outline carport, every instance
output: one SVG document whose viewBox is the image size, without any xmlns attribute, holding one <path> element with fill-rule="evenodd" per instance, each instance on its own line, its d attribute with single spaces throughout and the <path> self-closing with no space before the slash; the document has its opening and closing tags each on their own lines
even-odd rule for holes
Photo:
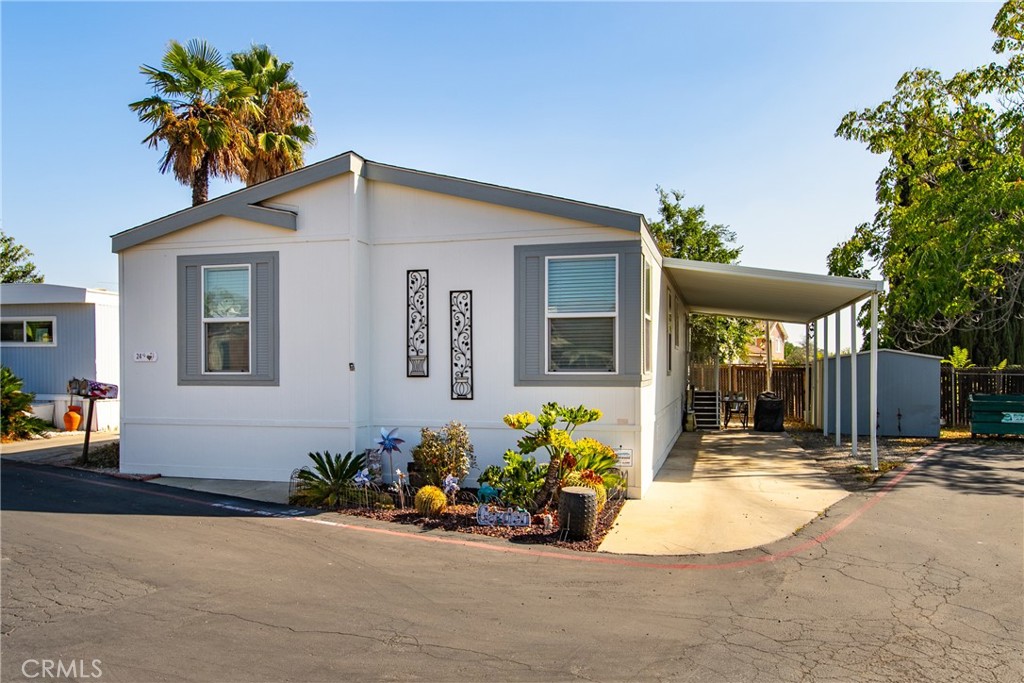
<svg viewBox="0 0 1024 683">
<path fill-rule="evenodd" d="M 689 313 L 695 313 L 762 320 L 805 325 L 806 340 L 813 340 L 812 357 L 817 359 L 819 348 L 827 353 L 831 341 L 837 359 L 840 355 L 842 318 L 845 310 L 849 309 L 849 344 L 852 351 L 859 346 L 856 308 L 870 298 L 870 346 L 868 382 L 869 402 L 869 434 L 872 470 L 878 468 L 876 431 L 877 399 L 877 336 L 878 294 L 884 290 L 882 281 L 765 269 L 734 265 L 665 258 L 662 266 L 680 294 Z M 830 418 L 824 396 L 828 395 L 830 379 L 822 363 L 815 362 L 813 374 L 806 360 L 805 404 L 808 408 L 806 421 L 821 428 L 828 435 Z M 840 445 L 840 416 L 843 405 L 839 363 L 835 363 L 836 372 L 832 383 L 835 395 L 833 420 L 836 445 Z M 855 456 L 858 448 L 856 418 L 858 385 L 855 380 L 849 389 L 852 418 L 851 450 Z M 856 352 L 849 357 L 853 367 L 852 377 L 856 377 Z"/>
</svg>

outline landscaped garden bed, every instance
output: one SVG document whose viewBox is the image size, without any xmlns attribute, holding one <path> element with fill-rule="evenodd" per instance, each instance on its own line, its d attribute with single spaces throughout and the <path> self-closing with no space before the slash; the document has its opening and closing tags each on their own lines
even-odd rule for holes
<svg viewBox="0 0 1024 683">
<path fill-rule="evenodd" d="M 550 545 L 584 551 L 595 551 L 614 523 L 625 501 L 626 475 L 618 469 L 618 457 L 610 447 L 592 438 L 572 438 L 577 426 L 601 419 L 601 411 L 580 406 L 572 408 L 548 402 L 537 416 L 528 412 L 506 415 L 503 420 L 510 428 L 522 432 L 515 449 L 504 453 L 504 466 L 490 465 L 478 476 L 479 489 L 466 490 L 462 486 L 476 462 L 466 426 L 454 421 L 437 430 L 422 429 L 420 444 L 411 450 L 413 459 L 405 471 L 395 467 L 394 455 L 405 441 L 397 437 L 397 430 L 382 430 L 377 449 L 343 456 L 317 452 L 308 454 L 314 465 L 294 471 L 288 500 L 293 504 L 396 523 L 507 539 L 515 543 Z M 539 463 L 532 454 L 540 450 L 547 451 L 548 461 Z"/>
<path fill-rule="evenodd" d="M 477 505 L 462 503 L 448 507 L 445 513 L 435 518 L 425 517 L 413 509 L 396 509 L 344 508 L 336 510 L 338 513 L 407 525 L 414 525 L 427 530 L 436 529 L 506 539 L 513 543 L 526 544 L 549 545 L 579 551 L 594 552 L 613 525 L 624 502 L 622 497 L 607 503 L 598 518 L 597 527 L 592 538 L 584 540 L 569 540 L 558 527 L 557 514 L 552 515 L 552 531 L 545 531 L 540 522 L 527 527 L 483 526 L 477 523 Z"/>
</svg>

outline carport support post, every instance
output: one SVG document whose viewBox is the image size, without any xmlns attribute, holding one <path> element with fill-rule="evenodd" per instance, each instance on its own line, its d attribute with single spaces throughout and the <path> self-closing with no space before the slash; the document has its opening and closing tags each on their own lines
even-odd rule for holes
<svg viewBox="0 0 1024 683">
<path fill-rule="evenodd" d="M 878 471 L 877 434 L 877 387 L 878 365 L 877 357 L 878 343 L 878 295 L 876 291 L 871 298 L 871 324 L 870 333 L 871 337 L 870 352 L 869 385 L 869 432 L 872 471 Z"/>
<path fill-rule="evenodd" d="M 857 327 L 856 304 L 850 307 L 851 319 L 851 332 L 850 336 L 851 342 L 850 364 L 851 370 L 851 454 L 856 459 L 858 451 L 858 444 L 857 403 L 858 399 L 857 392 L 858 388 L 857 363 Z"/>
<path fill-rule="evenodd" d="M 835 409 L 834 413 L 835 433 L 835 444 L 837 447 L 841 445 L 841 363 L 840 363 L 841 339 L 840 312 L 836 310 L 835 317 L 835 379 Z"/>
<path fill-rule="evenodd" d="M 804 422 L 810 424 L 812 420 L 811 417 L 810 392 L 810 380 L 809 357 L 810 323 L 805 323 L 804 356 L 805 354 L 804 371 Z"/>
<path fill-rule="evenodd" d="M 828 435 L 828 421 L 829 413 L 827 400 L 828 396 L 829 383 L 827 362 L 828 358 L 829 320 L 827 315 L 823 320 L 823 339 L 822 348 L 823 352 L 822 371 L 822 391 L 821 395 L 822 413 L 822 429 L 824 437 Z"/>
<path fill-rule="evenodd" d="M 812 424 L 816 426 L 820 424 L 821 416 L 821 364 L 818 359 L 819 337 L 819 331 L 821 327 L 820 319 L 814 322 L 814 328 L 813 351 L 811 365 L 814 375 L 812 398 Z"/>
</svg>

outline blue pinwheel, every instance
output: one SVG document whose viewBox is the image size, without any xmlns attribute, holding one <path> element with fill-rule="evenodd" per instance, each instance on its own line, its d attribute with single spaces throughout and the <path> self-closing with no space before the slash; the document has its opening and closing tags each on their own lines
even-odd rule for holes
<svg viewBox="0 0 1024 683">
<path fill-rule="evenodd" d="M 381 437 L 377 440 L 378 448 L 378 453 L 387 453 L 389 457 L 389 468 L 394 470 L 392 455 L 394 451 L 401 452 L 399 445 L 405 442 L 396 436 L 398 429 L 397 427 L 389 431 L 382 427 L 380 433 Z"/>
<path fill-rule="evenodd" d="M 453 475 L 447 475 L 443 481 L 442 486 L 443 492 L 450 497 L 453 497 L 460 489 L 458 478 Z"/>
<path fill-rule="evenodd" d="M 368 469 L 363 469 L 356 474 L 353 480 L 355 485 L 359 488 L 363 488 L 368 486 L 371 482 Z"/>
</svg>

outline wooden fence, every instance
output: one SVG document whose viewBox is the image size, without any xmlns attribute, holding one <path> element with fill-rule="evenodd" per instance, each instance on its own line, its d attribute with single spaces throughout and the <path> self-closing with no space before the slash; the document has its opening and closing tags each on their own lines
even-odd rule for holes
<svg viewBox="0 0 1024 683">
<path fill-rule="evenodd" d="M 948 365 L 942 365 L 940 381 L 940 415 L 945 425 L 964 425 L 970 422 L 970 395 L 975 393 L 996 394 L 1024 394 L 1024 371 L 1016 369 L 997 371 L 986 368 L 955 369 Z M 732 392 L 745 394 L 753 402 L 758 394 L 766 390 L 766 367 L 762 365 L 722 365 L 719 369 L 719 392 L 724 396 Z M 804 406 L 804 366 L 773 366 L 773 389 L 785 402 L 787 418 L 803 419 Z M 696 388 L 710 390 L 715 388 L 714 365 L 696 365 L 691 367 L 691 382 Z"/>
<path fill-rule="evenodd" d="M 765 365 L 721 365 L 719 369 L 719 391 L 722 396 L 732 393 L 743 393 L 751 402 L 752 409 L 758 394 L 767 390 L 767 371 Z M 787 418 L 804 419 L 804 366 L 795 366 L 775 365 L 772 371 L 772 390 L 782 398 L 785 405 Z M 714 390 L 715 386 L 715 365 L 693 365 L 691 369 L 691 382 L 698 389 Z"/>
<path fill-rule="evenodd" d="M 1024 371 L 1017 369 L 998 371 L 987 368 L 956 369 L 948 365 L 942 365 L 940 383 L 941 390 L 940 405 L 940 415 L 946 425 L 963 425 L 970 422 L 970 395 L 975 393 L 994 394 L 1024 394 Z"/>
</svg>

